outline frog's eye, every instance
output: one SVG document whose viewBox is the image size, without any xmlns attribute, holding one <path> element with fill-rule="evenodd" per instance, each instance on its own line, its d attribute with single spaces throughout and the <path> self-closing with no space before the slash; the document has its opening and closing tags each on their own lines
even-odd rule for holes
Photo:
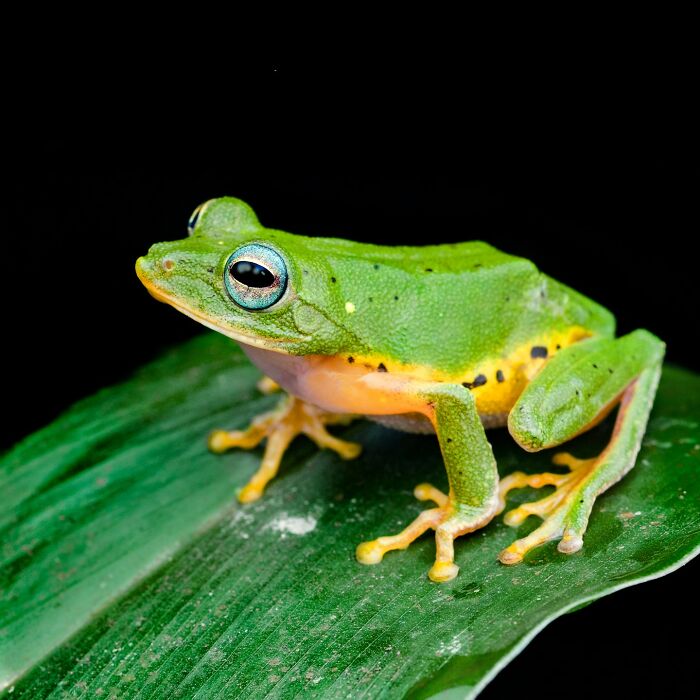
<svg viewBox="0 0 700 700">
<path fill-rule="evenodd" d="M 235 303 L 247 310 L 260 310 L 268 308 L 280 299 L 284 293 L 287 285 L 287 270 L 283 258 L 273 249 L 261 244 L 247 244 L 236 250 L 228 259 L 225 266 L 224 279 L 226 290 Z"/>
<path fill-rule="evenodd" d="M 195 210 L 194 210 L 189 219 L 187 228 L 188 230 L 188 235 L 192 236 L 195 230 L 197 224 L 200 218 L 209 204 L 213 200 L 209 200 L 199 205 Z"/>
</svg>

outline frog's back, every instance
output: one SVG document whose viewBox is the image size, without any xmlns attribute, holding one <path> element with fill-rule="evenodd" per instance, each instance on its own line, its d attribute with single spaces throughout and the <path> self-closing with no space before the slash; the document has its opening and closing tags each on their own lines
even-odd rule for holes
<svg viewBox="0 0 700 700">
<path fill-rule="evenodd" d="M 529 261 L 503 252 L 483 241 L 469 241 L 453 243 L 418 246 L 389 246 L 358 242 L 337 238 L 306 238 L 312 245 L 330 257 L 337 259 L 344 257 L 392 266 L 414 273 L 425 271 L 427 263 L 431 262 L 443 271 L 461 272 L 477 266 L 493 266 L 505 264 L 515 261 Z"/>
<path fill-rule="evenodd" d="M 525 345 L 545 336 L 555 339 L 574 331 L 574 335 L 613 335 L 614 319 L 607 310 L 540 272 L 532 261 L 505 253 L 482 241 L 414 247 L 404 246 L 393 247 L 354 243 L 340 239 L 307 239 L 326 261 L 339 304 L 345 307 L 342 323 L 358 341 L 357 353 L 366 348 L 374 355 L 382 355 L 401 364 L 434 367 L 449 373 L 462 371 L 488 358 L 509 356 Z"/>
</svg>

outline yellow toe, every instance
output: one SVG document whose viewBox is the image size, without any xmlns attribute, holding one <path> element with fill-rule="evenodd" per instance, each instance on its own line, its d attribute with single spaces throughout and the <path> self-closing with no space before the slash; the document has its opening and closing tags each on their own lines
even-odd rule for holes
<svg viewBox="0 0 700 700">
<path fill-rule="evenodd" d="M 378 564 L 382 559 L 384 554 L 384 550 L 375 539 L 374 541 L 360 543 L 356 549 L 356 557 L 358 562 L 369 565 L 374 564 Z"/>
<path fill-rule="evenodd" d="M 571 533 L 565 533 L 559 543 L 557 548 L 559 552 L 569 554 L 577 552 L 583 547 L 583 540 L 581 536 Z"/>
<path fill-rule="evenodd" d="M 498 557 L 502 564 L 510 565 L 514 565 L 520 563 L 523 559 L 523 554 L 512 546 L 501 551 Z"/>
<path fill-rule="evenodd" d="M 504 516 L 503 520 L 505 524 L 509 526 L 514 527 L 521 525 L 527 518 L 531 514 L 521 507 L 519 507 L 510 511 Z"/>
<path fill-rule="evenodd" d="M 349 460 L 354 459 L 359 456 L 362 450 L 362 445 L 355 443 L 345 442 L 342 446 L 338 447 L 336 451 L 342 459 Z"/>
<path fill-rule="evenodd" d="M 230 443 L 228 432 L 223 430 L 215 430 L 209 435 L 208 442 L 208 447 L 212 452 L 219 453 L 225 452 L 228 448 Z"/>
<path fill-rule="evenodd" d="M 259 499 L 263 494 L 263 488 L 249 483 L 238 491 L 237 497 L 240 503 L 249 503 Z"/>
<path fill-rule="evenodd" d="M 448 562 L 436 561 L 429 571 L 428 575 L 431 580 L 435 582 L 446 582 L 456 577 L 459 571 L 459 567 L 453 562 Z"/>
</svg>

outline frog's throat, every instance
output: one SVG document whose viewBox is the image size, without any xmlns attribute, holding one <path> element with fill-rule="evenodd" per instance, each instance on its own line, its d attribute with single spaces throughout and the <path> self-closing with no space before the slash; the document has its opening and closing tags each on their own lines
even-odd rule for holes
<svg viewBox="0 0 700 700">
<path fill-rule="evenodd" d="M 222 327 L 201 313 L 187 306 L 160 290 L 141 274 L 137 265 L 137 275 L 153 298 L 171 306 L 180 312 L 210 329 L 220 333 L 240 343 L 282 354 L 289 354 L 284 348 L 278 346 L 272 341 L 243 333 L 239 331 Z M 280 342 L 289 343 L 299 342 L 299 339 L 285 338 Z"/>
</svg>

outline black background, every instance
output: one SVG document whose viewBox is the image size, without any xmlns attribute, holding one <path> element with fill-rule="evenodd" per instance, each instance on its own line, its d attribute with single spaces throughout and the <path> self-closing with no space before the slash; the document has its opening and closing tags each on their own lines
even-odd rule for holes
<svg viewBox="0 0 700 700">
<path fill-rule="evenodd" d="M 417 141 L 414 132 L 393 145 L 394 159 L 384 151 L 384 132 L 371 134 L 358 158 L 349 154 L 360 139 L 350 126 L 297 132 L 293 149 L 278 149 L 279 139 L 269 139 L 269 119 L 238 134 L 256 153 L 206 143 L 219 167 L 209 170 L 196 144 L 183 144 L 174 135 L 163 159 L 146 152 L 149 140 L 142 134 L 124 155 L 111 140 L 109 129 L 94 136 L 58 137 L 31 151 L 12 172 L 2 250 L 3 350 L 4 355 L 2 449 L 44 424 L 77 399 L 122 379 L 163 350 L 201 331 L 192 321 L 151 299 L 135 277 L 132 264 L 154 242 L 184 237 L 189 212 L 203 200 L 230 193 L 250 203 L 265 225 L 307 235 L 331 235 L 386 244 L 447 242 L 478 238 L 535 261 L 542 270 L 607 306 L 617 315 L 620 333 L 644 326 L 668 342 L 667 359 L 697 370 L 698 256 L 693 249 L 700 227 L 694 153 L 648 141 L 623 153 L 606 143 L 593 150 L 572 139 L 534 150 L 525 156 L 501 150 L 475 158 L 468 144 L 482 140 L 478 133 L 460 136 L 459 144 L 439 139 L 434 126 Z M 619 695 L 681 697 L 694 681 L 697 644 L 682 638 L 695 639 L 697 560 L 668 577 L 620 592 L 552 623 L 484 690 L 483 698 L 500 698 L 515 690 L 543 698 L 582 695 L 603 698 Z M 316 112 L 312 126 L 323 123 Z M 235 119 L 227 127 L 235 134 Z"/>
</svg>

